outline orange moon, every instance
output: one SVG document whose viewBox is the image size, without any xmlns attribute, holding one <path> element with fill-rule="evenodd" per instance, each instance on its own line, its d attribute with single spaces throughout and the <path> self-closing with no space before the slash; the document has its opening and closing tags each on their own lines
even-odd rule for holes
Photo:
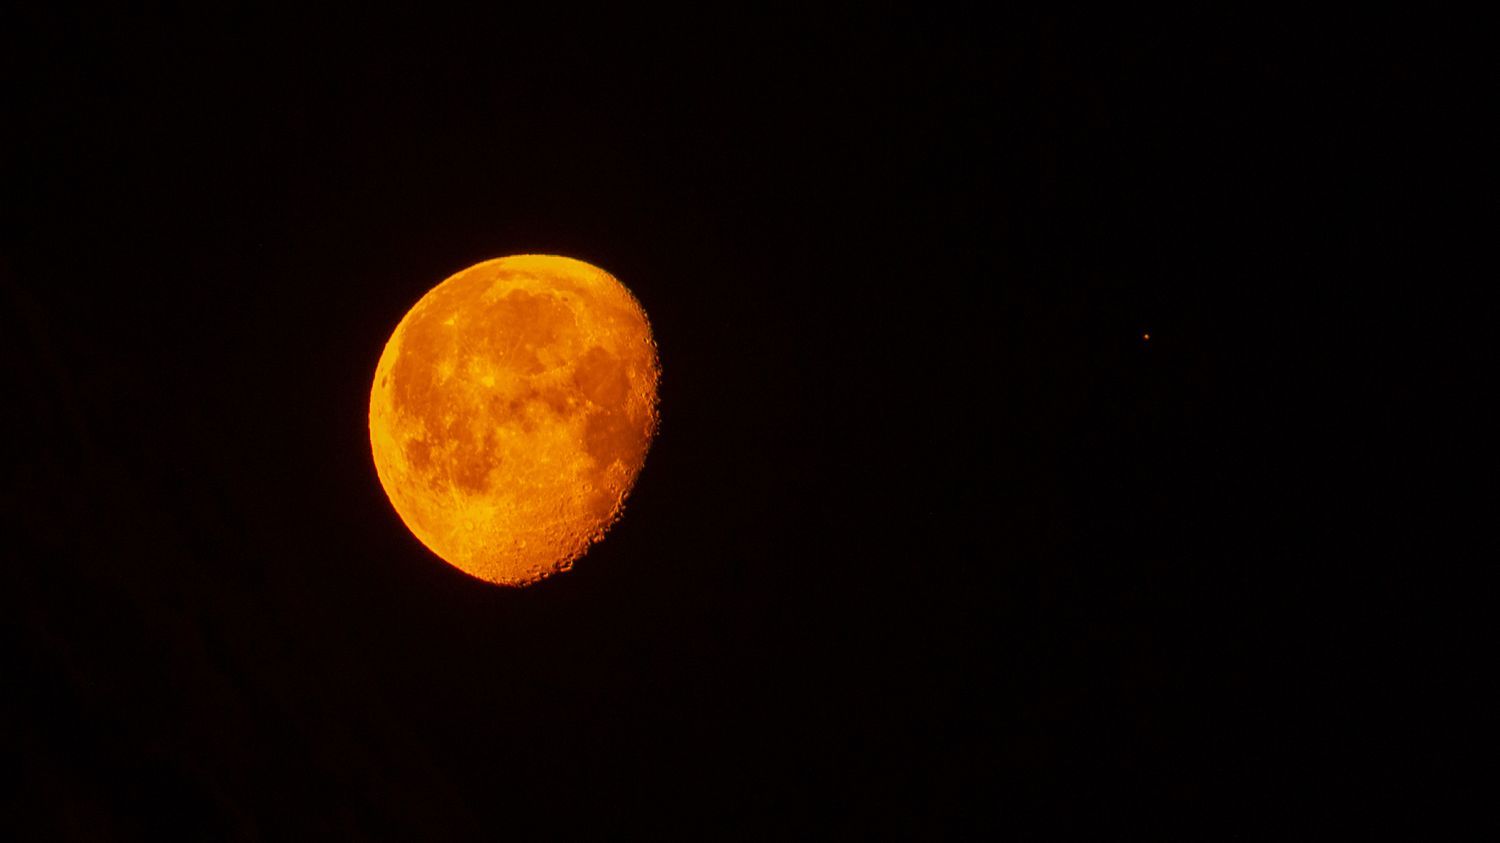
<svg viewBox="0 0 1500 843">
<path fill-rule="evenodd" d="M 484 261 L 449 277 L 421 298 L 396 326 L 377 364 L 369 408 L 370 440 L 378 478 L 400 518 L 426 547 L 456 568 L 491 583 L 521 587 L 568 568 L 616 521 L 641 469 L 657 427 L 658 357 L 646 313 L 629 291 L 609 273 L 579 260 L 549 255 L 520 255 Z"/>
</svg>

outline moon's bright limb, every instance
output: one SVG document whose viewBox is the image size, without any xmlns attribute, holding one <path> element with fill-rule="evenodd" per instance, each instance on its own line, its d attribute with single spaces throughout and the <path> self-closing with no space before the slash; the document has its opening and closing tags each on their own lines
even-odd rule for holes
<svg viewBox="0 0 1500 843">
<path fill-rule="evenodd" d="M 400 517 L 422 543 L 447 562 L 476 577 L 503 585 L 525 585 L 567 568 L 616 520 L 641 468 L 657 426 L 658 359 L 645 311 L 618 280 L 593 265 L 559 256 L 521 255 L 481 262 L 446 279 L 417 302 L 395 328 L 376 367 L 368 418 L 372 450 L 379 480 Z"/>
</svg>

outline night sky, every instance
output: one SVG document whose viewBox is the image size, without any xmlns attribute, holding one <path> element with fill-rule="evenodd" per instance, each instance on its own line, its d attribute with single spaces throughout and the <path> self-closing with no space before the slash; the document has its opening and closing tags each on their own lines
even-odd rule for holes
<svg viewBox="0 0 1500 843">
<path fill-rule="evenodd" d="M 0 483 L 4 832 L 19 839 L 488 839 L 677 831 L 694 839 L 969 838 L 985 825 L 1048 837 L 1091 830 L 1202 838 L 1421 822 L 1434 805 L 1410 780 L 1442 766 L 1427 737 L 1398 713 L 1441 680 L 1411 632 L 1424 582 L 1408 564 L 1432 549 L 1401 526 L 1441 510 L 1441 492 L 1408 484 L 1435 452 L 1410 448 L 1409 409 L 1452 376 L 1419 366 L 1402 346 L 1434 332 L 1436 310 L 1419 294 L 1435 266 L 1409 239 L 1431 179 L 1403 139 L 1438 108 L 1422 89 L 1423 41 L 1375 38 L 1371 25 L 1243 18 L 1029 17 L 1006 21 L 893 11 L 702 11 L 695 17 L 494 12 L 478 17 L 65 12 L 34 4 L 5 14 L 0 261 L 0 425 L 9 431 Z M 442 278 L 481 260 L 516 253 L 558 253 L 595 263 L 624 281 L 649 313 L 662 359 L 661 429 L 620 523 L 568 573 L 518 591 L 471 580 L 427 552 L 396 517 L 375 476 L 366 430 L 370 380 L 386 338 L 407 309 Z"/>
</svg>

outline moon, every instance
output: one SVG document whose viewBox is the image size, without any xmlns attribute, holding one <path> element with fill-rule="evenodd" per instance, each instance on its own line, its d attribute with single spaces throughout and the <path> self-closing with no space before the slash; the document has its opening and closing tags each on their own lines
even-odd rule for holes
<svg viewBox="0 0 1500 843">
<path fill-rule="evenodd" d="M 547 255 L 518 255 L 480 262 L 451 276 L 423 296 L 397 324 L 376 366 L 369 407 L 370 441 L 379 481 L 402 521 L 429 550 L 461 571 L 499 586 L 525 586 L 567 569 L 618 519 L 657 430 L 658 355 L 646 313 L 624 285 L 604 270 L 576 259 Z"/>
</svg>

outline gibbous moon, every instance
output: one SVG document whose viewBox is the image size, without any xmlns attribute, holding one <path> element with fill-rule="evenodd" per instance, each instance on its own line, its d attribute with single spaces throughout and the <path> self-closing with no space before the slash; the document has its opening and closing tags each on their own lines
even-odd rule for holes
<svg viewBox="0 0 1500 843">
<path fill-rule="evenodd" d="M 587 263 L 559 256 L 520 255 L 481 262 L 448 278 L 421 298 L 396 326 L 378 362 L 370 400 L 369 423 L 372 452 L 380 482 L 401 519 L 427 548 L 460 570 L 495 584 L 523 586 L 569 568 L 616 520 L 641 468 L 657 426 L 658 358 L 646 314 L 628 290 L 610 274 Z"/>
</svg>

